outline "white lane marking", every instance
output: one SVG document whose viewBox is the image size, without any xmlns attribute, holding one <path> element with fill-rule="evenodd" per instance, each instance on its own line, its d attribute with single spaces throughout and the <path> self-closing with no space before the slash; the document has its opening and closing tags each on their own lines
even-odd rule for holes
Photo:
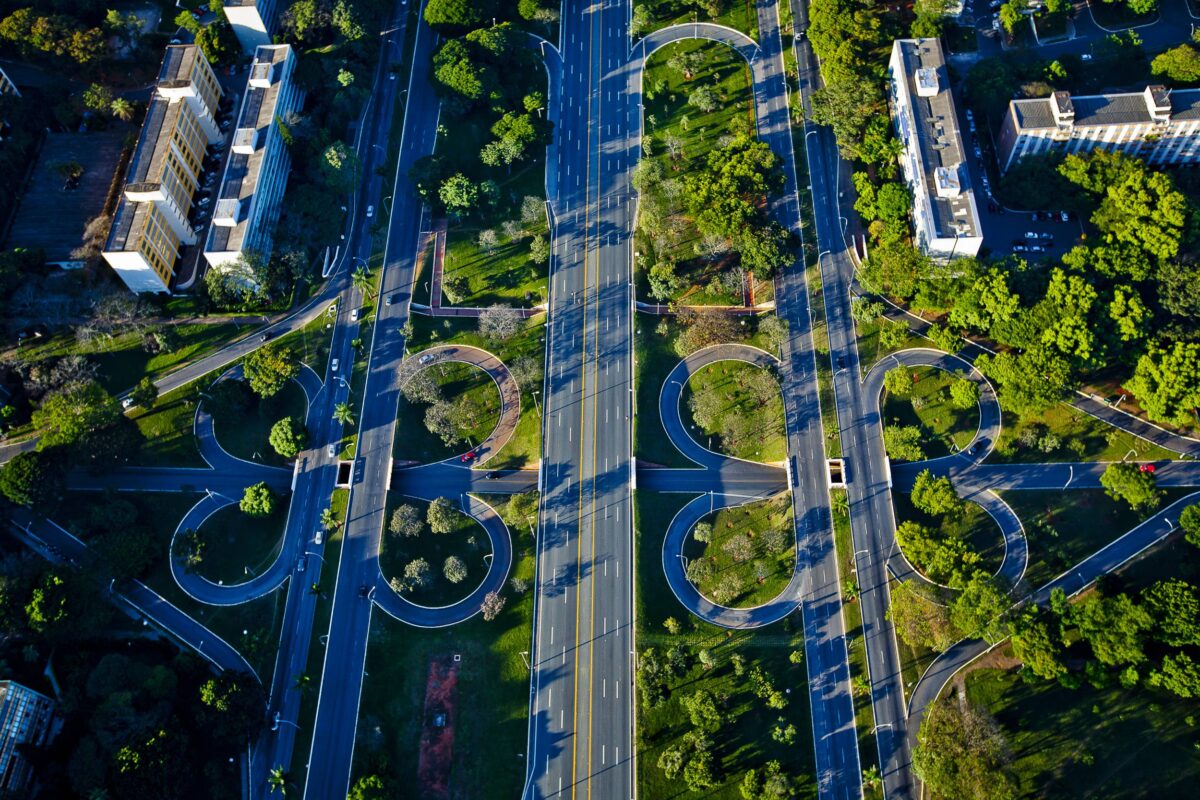
<svg viewBox="0 0 1200 800">
<path fill-rule="evenodd" d="M 602 683 L 602 697 L 606 697 L 606 692 L 607 680 L 603 678 Z"/>
<path fill-rule="evenodd" d="M 550 644 L 552 645 L 554 641 L 555 630 L 554 626 L 551 627 L 550 636 Z"/>
<path fill-rule="evenodd" d="M 565 644 L 562 649 L 562 663 L 565 664 Z"/>
</svg>

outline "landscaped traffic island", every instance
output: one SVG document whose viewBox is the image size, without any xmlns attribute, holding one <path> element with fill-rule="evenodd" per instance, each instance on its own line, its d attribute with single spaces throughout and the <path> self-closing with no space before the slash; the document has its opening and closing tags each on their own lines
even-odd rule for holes
<svg viewBox="0 0 1200 800">
<path fill-rule="evenodd" d="M 413 375 L 403 387 L 397 413 L 397 430 L 393 450 L 397 460 L 433 463 L 466 451 L 479 443 L 491 433 L 499 420 L 501 397 L 494 380 L 484 370 L 469 364 L 458 362 L 433 363 Z"/>
<path fill-rule="evenodd" d="M 786 460 L 786 442 L 782 396 L 777 378 L 771 370 L 741 361 L 724 360 L 701 367 L 690 377 L 684 399 L 695 425 L 693 435 L 701 445 L 722 454 L 760 462 L 780 462 Z"/>
<path fill-rule="evenodd" d="M 380 569 L 394 590 L 415 604 L 432 607 L 446 606 L 468 597 L 487 572 L 491 548 L 485 531 L 475 520 L 460 511 L 456 502 L 444 497 L 429 502 L 393 495 L 388 502 L 387 531 L 380 553 Z"/>
<path fill-rule="evenodd" d="M 707 516 L 694 527 L 685 548 L 688 578 L 706 598 L 719 605 L 741 608 L 758 606 L 776 597 L 791 580 L 795 563 L 795 538 L 790 497 L 785 493 L 771 499 L 719 510 Z"/>
</svg>

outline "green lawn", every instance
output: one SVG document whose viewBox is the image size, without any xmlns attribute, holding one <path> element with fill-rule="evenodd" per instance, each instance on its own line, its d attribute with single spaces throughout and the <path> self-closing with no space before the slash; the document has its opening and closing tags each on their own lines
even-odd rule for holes
<svg viewBox="0 0 1200 800">
<path fill-rule="evenodd" d="M 335 489 L 331 495 L 330 506 L 339 525 L 325 534 L 322 559 L 311 559 L 306 574 L 309 581 L 309 592 L 314 584 L 319 591 L 314 612 L 311 638 L 304 672 L 303 693 L 298 719 L 298 728 L 290 772 L 293 779 L 303 785 L 311 747 L 311 739 L 325 652 L 324 638 L 329 632 L 334 587 L 338 571 L 349 493 L 347 489 Z"/>
<path fill-rule="evenodd" d="M 894 491 L 893 498 L 897 525 L 910 520 L 932 528 L 938 540 L 960 539 L 965 542 L 967 550 L 979 554 L 981 559 L 976 567 L 988 574 L 993 574 L 999 569 L 1004 557 L 1005 547 L 1001 531 L 993 519 L 981 506 L 971 502 L 965 503 L 963 515 L 959 518 L 929 516 L 913 507 L 909 494 Z M 912 566 L 938 583 L 947 584 L 951 576 L 942 574 L 928 575 L 926 565 L 914 562 L 911 555 L 906 553 Z"/>
<path fill-rule="evenodd" d="M 431 658 L 454 654 L 460 655 L 451 786 L 462 787 L 463 797 L 504 800 L 519 796 L 525 780 L 525 761 L 520 757 L 526 747 L 530 676 L 524 662 L 530 646 L 534 593 L 530 588 L 519 594 L 510 586 L 502 592 L 507 604 L 498 618 L 488 623 L 479 615 L 462 624 L 442 629 L 421 630 L 399 623 L 384 613 L 373 614 L 355 753 L 354 777 L 376 771 L 390 772 L 397 784 L 414 787 L 422 728 L 426 676 Z M 507 517 L 505 506 L 495 504 L 510 525 L 514 538 L 514 566 L 511 576 L 532 584 L 535 560 L 534 539 L 528 528 Z"/>
<path fill-rule="evenodd" d="M 678 0 L 645 0 L 635 5 L 647 7 L 649 23 L 642 33 L 646 33 L 676 24 L 697 21 L 709 21 L 739 30 L 754 39 L 758 39 L 758 27 L 754 3 L 749 0 L 718 0 L 719 13 L 711 17 L 708 12 L 710 6 L 701 7 Z M 785 4 L 781 4 L 781 18 L 783 8 Z"/>
<path fill-rule="evenodd" d="M 380 554 L 380 569 L 386 578 L 404 580 L 404 567 L 414 559 L 424 558 L 430 566 L 430 585 L 407 592 L 403 596 L 420 605 L 436 607 L 449 605 L 466 597 L 476 588 L 486 575 L 492 551 L 486 533 L 480 524 L 470 517 L 460 513 L 454 530 L 447 533 L 433 533 L 427 526 L 418 537 L 407 537 L 385 531 Z M 451 556 L 458 556 L 467 567 L 467 577 L 458 584 L 451 583 L 443 574 L 444 561 Z M 390 520 L 392 511 L 401 504 L 407 504 L 417 508 L 421 518 L 425 518 L 429 503 L 389 492 L 386 520 Z"/>
<path fill-rule="evenodd" d="M 203 561 L 196 570 L 198 574 L 215 583 L 234 584 L 245 582 L 271 565 L 279 552 L 288 515 L 288 502 L 283 498 L 274 514 L 265 519 L 253 519 L 244 514 L 237 505 L 230 505 L 216 512 L 201 525 L 199 530 L 204 542 Z"/>
<path fill-rule="evenodd" d="M 1020 797 L 1095 798 L 1192 797 L 1200 774 L 1200 759 L 1195 755 L 1200 737 L 1195 718 L 1200 714 L 1200 700 L 1187 700 L 1143 688 L 1125 689 L 1118 685 L 1097 689 L 1085 682 L 1080 689 L 1067 689 L 1054 682 L 1025 683 L 1014 670 L 980 669 L 967 674 L 966 682 L 968 698 L 993 714 L 1011 743 L 1013 757 L 1012 768 L 1019 782 Z"/>
<path fill-rule="evenodd" d="M 290 462 L 278 454 L 269 442 L 270 428 L 283 417 L 294 416 L 304 421 L 306 414 L 306 400 L 304 391 L 296 381 L 288 381 L 276 395 L 268 398 L 262 398 L 247 389 L 248 406 L 243 410 L 234 410 L 219 406 L 212 409 L 215 435 L 222 448 L 237 458 L 277 466 L 287 466 Z"/>
<path fill-rule="evenodd" d="M 667 45 L 649 57 L 644 76 L 644 142 L 650 149 L 650 156 L 662 164 L 665 175 L 680 179 L 694 170 L 706 170 L 706 157 L 723 136 L 753 129 L 754 117 L 749 67 L 737 52 L 723 44 L 702 40 L 687 40 Z M 698 305 L 742 304 L 741 270 L 731 270 L 734 257 L 698 257 L 695 247 L 701 242 L 700 234 L 684 213 L 681 199 L 668 197 L 661 189 L 665 182 L 650 189 L 652 196 L 645 197 L 635 236 L 635 248 L 649 264 L 672 261 L 683 285 L 668 298 L 670 302 Z M 721 97 L 721 105 L 713 112 L 704 112 L 687 102 L 691 91 L 705 85 L 713 85 Z M 688 78 L 667 64 L 676 53 L 702 52 L 706 61 Z M 656 216 L 672 215 L 671 233 L 655 236 L 643 226 L 650 208 L 664 208 Z M 646 268 L 636 272 L 638 298 L 651 302 L 658 302 L 650 294 Z M 667 138 L 680 143 L 677 155 L 672 157 Z"/>
<path fill-rule="evenodd" d="M 700 521 L 712 525 L 711 541 L 704 545 L 689 535 L 683 553 L 692 562 L 705 558 L 711 565 L 711 573 L 697 582 L 697 588 L 707 597 L 713 600 L 715 588 L 727 580 L 739 588 L 733 600 L 721 604 L 743 608 L 761 605 L 777 597 L 790 580 L 795 566 L 795 537 L 790 496 L 784 493 L 774 498 L 733 508 L 721 509 Z M 772 553 L 763 540 L 767 532 L 779 532 L 785 534 Z M 729 552 L 741 542 L 745 548 L 745 556 Z"/>
<path fill-rule="evenodd" d="M 1165 449 L 1102 422 L 1064 403 L 1058 403 L 1036 418 L 1020 418 L 1004 413 L 1002 433 L 988 461 L 1030 463 L 1068 461 L 1114 461 L 1126 458 L 1145 461 L 1179 459 L 1179 454 Z"/>
<path fill-rule="evenodd" d="M 206 384 L 203 379 L 158 397 L 152 409 L 134 408 L 130 415 L 145 438 L 136 458 L 137 464 L 143 466 L 207 467 L 206 463 L 200 455 L 193 430 L 199 387 Z"/>
<path fill-rule="evenodd" d="M 724 406 L 707 427 L 694 422 L 694 436 L 703 445 L 712 450 L 748 460 L 770 463 L 786 461 L 787 448 L 782 395 L 777 392 L 762 406 L 749 390 L 748 383 L 752 375 L 764 368 L 737 361 L 720 361 L 701 368 L 689 378 L 681 404 L 685 421 L 690 415 L 690 399 L 693 395 L 710 391 L 717 393 L 724 402 Z"/>
<path fill-rule="evenodd" d="M 292 355 L 297 360 L 306 364 L 314 370 L 318 376 L 324 378 L 333 334 L 333 317 L 329 309 L 335 307 L 331 305 L 326 311 L 301 329 L 283 337 L 279 341 Z"/>
<path fill-rule="evenodd" d="M 1006 491 L 1001 495 L 1022 521 L 1029 541 L 1029 564 L 1025 578 L 1026 588 L 1031 589 L 1039 587 L 1133 528 L 1142 520 L 1143 516 L 1133 511 L 1125 503 L 1112 500 L 1100 488 L 1064 491 Z M 1190 492 L 1184 489 L 1168 489 L 1163 507 Z"/>
<path fill-rule="evenodd" d="M 478 444 L 492 432 L 499 420 L 501 397 L 495 382 L 487 373 L 472 365 L 451 362 L 432 365 L 425 369 L 440 387 L 444 398 L 452 404 L 463 409 L 462 418 L 466 423 L 455 427 L 459 437 L 452 445 L 446 445 L 441 438 L 430 431 L 424 421 L 429 404 L 409 403 L 402 395 L 399 401 L 393 452 L 396 460 L 430 463 L 448 458 Z"/>
<path fill-rule="evenodd" d="M 47 358 L 76 354 L 87 355 L 99 368 L 98 380 L 111 393 L 118 393 L 132 387 L 144 376 L 158 379 L 181 365 L 194 361 L 229 343 L 250 327 L 228 323 L 200 324 L 194 323 L 172 326 L 180 342 L 170 353 L 149 354 L 143 347 L 143 336 L 141 332 L 131 331 L 108 338 L 98 337 L 87 342 L 79 342 L 73 335 L 63 334 L 22 347 L 12 354 L 18 361 L 35 361 Z"/>
<path fill-rule="evenodd" d="M 203 495 L 186 493 L 121 493 L 119 497 L 132 503 L 138 510 L 138 524 L 147 526 L 155 537 L 154 552 L 161 555 L 142 579 L 150 588 L 216 633 L 243 654 L 259 675 L 268 681 L 277 647 L 284 603 L 284 591 L 277 590 L 261 598 L 241 605 L 221 607 L 203 605 L 187 596 L 176 583 L 170 571 L 169 556 L 170 540 L 179 522 L 185 514 Z M 89 509 L 104 498 L 103 494 L 91 492 L 69 492 L 54 520 L 86 541 L 88 533 L 87 519 Z"/>
<path fill-rule="evenodd" d="M 849 600 L 844 589 L 848 581 L 857 582 L 853 553 L 854 549 L 849 515 L 835 512 L 833 516 L 833 526 L 839 573 L 843 589 L 843 621 L 846 637 L 859 746 L 860 761 L 864 770 L 878 763 L 878 750 L 873 731 L 874 725 L 873 709 L 869 691 L 865 690 L 869 676 L 861 609 L 856 600 Z M 868 800 L 882 800 L 882 786 L 865 790 L 864 797 Z M 831 489 L 831 498 L 845 495 L 845 489 Z"/>
<path fill-rule="evenodd" d="M 535 264 L 530 258 L 530 243 L 535 235 L 548 236 L 548 225 L 544 214 L 535 222 L 521 225 L 522 234 L 514 241 L 501 227 L 506 222 L 520 222 L 522 201 L 527 195 L 545 200 L 545 147 L 531 146 L 525 158 L 511 167 L 487 167 L 478 157 L 483 146 L 494 138 L 490 129 L 498 117 L 490 108 L 481 108 L 460 118 L 446 119 L 440 127 L 436 151 L 447 164 L 447 174 L 462 173 L 474 181 L 493 180 L 499 185 L 499 200 L 494 206 L 474 211 L 461 219 L 449 218 L 443 269 L 443 302 L 448 305 L 480 307 L 498 304 L 529 307 L 543 303 L 548 298 L 548 272 L 546 264 Z M 483 230 L 494 230 L 498 242 L 490 249 L 480 244 L 479 237 Z M 539 66 L 536 73 L 537 90 L 545 92 L 545 74 Z"/>
<path fill-rule="evenodd" d="M 512 364 L 520 357 L 533 358 L 539 366 L 544 363 L 544 314 L 526 322 L 524 328 L 512 338 L 499 342 L 492 342 L 479 335 L 476 320 L 462 318 L 434 318 L 416 315 L 412 317 L 413 333 L 407 341 L 408 353 L 413 354 L 432 346 L 455 343 L 477 347 L 489 351 L 506 364 Z M 486 463 L 489 469 L 510 469 L 535 466 L 541 457 L 541 424 L 542 382 L 540 377 L 529 385 L 521 385 L 521 416 L 513 436 L 500 452 Z"/>
<path fill-rule="evenodd" d="M 637 400 L 634 421 L 634 454 L 638 460 L 670 467 L 695 466 L 668 440 L 659 415 L 659 396 L 667 376 L 680 359 L 673 348 L 673 342 L 678 332 L 678 325 L 669 317 L 658 318 L 639 314 L 635 319 L 635 359 Z"/>
<path fill-rule="evenodd" d="M 974 405 L 967 409 L 955 408 L 950 401 L 950 386 L 958 377 L 939 368 L 919 367 L 906 370 L 914 379 L 909 397 L 899 397 L 885 392 L 882 414 L 886 424 L 900 426 L 916 425 L 922 432 L 921 446 L 928 458 L 937 458 L 966 448 L 978 430 L 979 420 L 979 407 Z"/>
<path fill-rule="evenodd" d="M 690 499 L 686 496 L 640 492 L 635 494 L 637 530 L 637 637 L 641 660 L 652 646 L 660 661 L 665 661 L 667 652 L 678 645 L 683 651 L 686 668 L 668 682 L 666 697 L 651 708 L 638 702 L 636 732 L 639 751 L 637 780 L 639 797 L 656 798 L 691 797 L 681 778 L 668 779 L 657 763 L 664 748 L 681 744 L 681 737 L 692 728 L 680 699 L 699 690 L 708 690 L 724 700 L 719 706 L 729 719 L 712 735 L 717 785 L 703 793 L 703 798 L 741 799 L 740 784 L 747 768 L 760 768 L 769 760 L 779 760 L 785 771 L 796 779 L 800 788 L 796 798 L 816 797 L 806 672 L 804 665 L 791 663 L 790 653 L 803 649 L 803 628 L 798 614 L 773 625 L 753 631 L 729 631 L 702 623 L 680 606 L 667 586 L 661 570 L 662 534 L 676 510 Z M 747 677 L 735 676 L 731 657 L 736 654 L 745 659 L 747 674 L 756 667 L 764 671 L 778 690 L 788 690 L 786 708 L 772 709 L 752 693 Z M 795 740 L 789 745 L 774 740 L 770 732 L 776 725 L 795 726 Z M 698 661 L 700 650 L 709 650 L 716 663 L 710 671 L 703 668 Z M 669 634 L 662 623 L 672 616 L 684 626 L 679 634 Z"/>
<path fill-rule="evenodd" d="M 864 375 L 870 370 L 872 366 L 892 352 L 915 347 L 928 347 L 930 342 L 909 332 L 897 346 L 887 346 L 880 340 L 880 330 L 886 324 L 893 324 L 881 317 L 870 323 L 855 322 L 857 345 L 860 357 L 860 366 Z"/>
</svg>

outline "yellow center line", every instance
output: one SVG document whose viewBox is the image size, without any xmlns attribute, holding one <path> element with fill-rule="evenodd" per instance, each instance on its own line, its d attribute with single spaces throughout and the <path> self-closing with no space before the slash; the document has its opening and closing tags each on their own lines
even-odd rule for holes
<svg viewBox="0 0 1200 800">
<path fill-rule="evenodd" d="M 592 757 L 594 749 L 592 745 L 594 686 L 595 616 L 596 577 L 594 568 L 596 557 L 595 539 L 596 527 L 596 488 L 598 447 L 597 443 L 599 388 L 599 297 L 595 306 L 595 332 L 593 338 L 593 347 L 595 354 L 593 365 L 595 399 L 593 403 L 593 435 L 592 444 L 593 452 L 591 506 L 591 542 L 592 580 L 590 598 L 589 666 L 588 745 L 587 798 L 591 798 Z M 600 121 L 598 113 L 597 124 L 597 156 L 598 176 L 596 198 L 598 222 L 600 215 L 600 200 L 603 171 L 600 167 L 601 152 Z M 602 241 L 598 233 L 597 242 L 597 277 L 600 273 Z M 601 36 L 596 64 L 603 65 L 603 36 Z M 590 125 L 588 148 L 590 163 Z M 597 285 L 597 295 L 599 295 L 599 279 Z M 598 101 L 598 108 L 603 108 Z"/>
<path fill-rule="evenodd" d="M 587 312 L 588 298 L 590 207 L 586 197 L 590 183 L 590 153 L 591 125 L 588 119 L 587 130 L 587 147 L 585 151 L 589 156 L 585 161 L 585 221 L 583 247 L 584 278 L 582 287 L 583 301 L 583 313 L 581 360 L 581 382 L 579 463 L 582 469 L 584 458 L 584 436 L 587 400 L 585 359 L 587 350 Z M 580 632 L 579 617 L 580 608 L 579 591 L 583 586 L 582 563 L 582 521 L 584 488 L 581 473 L 579 484 L 579 499 L 577 517 L 577 566 L 575 578 L 577 587 L 576 604 L 574 671 L 574 703 L 572 725 L 571 796 L 575 797 L 577 777 L 578 731 L 579 636 Z M 590 112 L 591 103 L 592 71 L 589 64 L 588 73 L 587 110 L 585 120 Z M 590 42 L 595 28 L 595 13 L 590 11 L 588 36 Z"/>
</svg>

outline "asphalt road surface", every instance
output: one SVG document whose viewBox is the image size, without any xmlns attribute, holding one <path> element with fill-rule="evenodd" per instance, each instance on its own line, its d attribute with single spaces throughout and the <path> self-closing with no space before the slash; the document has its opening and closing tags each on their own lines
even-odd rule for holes
<svg viewBox="0 0 1200 800">
<path fill-rule="evenodd" d="M 567 1 L 563 5 L 559 40 L 561 57 L 555 136 L 549 161 L 553 240 L 544 417 L 543 469 L 526 797 L 633 797 L 633 654 L 631 459 L 632 348 L 631 229 L 635 210 L 628 177 L 638 155 L 638 112 L 628 93 L 628 3 Z"/>
</svg>

